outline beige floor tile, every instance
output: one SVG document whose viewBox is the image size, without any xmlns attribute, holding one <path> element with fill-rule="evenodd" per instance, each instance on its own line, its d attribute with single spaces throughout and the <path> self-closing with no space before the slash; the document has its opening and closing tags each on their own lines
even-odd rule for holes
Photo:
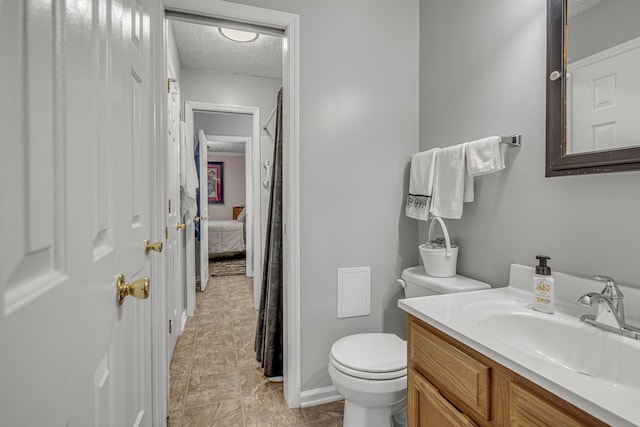
<svg viewBox="0 0 640 427">
<path fill-rule="evenodd" d="M 200 318 L 198 314 L 195 315 L 187 318 L 187 320 L 185 324 L 184 331 L 188 331 L 195 330 L 197 327 Z"/>
<path fill-rule="evenodd" d="M 253 308 L 253 279 L 242 276 L 224 276 L 211 278 L 205 292 L 196 292 L 196 315 L 188 319 L 183 334 L 179 337 L 171 367 L 170 404 L 170 418 L 169 427 L 216 426 L 232 427 L 305 426 L 342 426 L 342 407 L 335 403 L 305 412 L 300 409 L 288 409 L 283 397 L 283 383 L 271 383 L 263 376 L 253 350 L 258 311 Z"/>
<path fill-rule="evenodd" d="M 167 427 L 180 427 L 181 425 L 183 411 L 181 407 L 179 410 L 170 411 L 169 418 L 168 417 Z"/>
<path fill-rule="evenodd" d="M 303 408 L 303 413 L 307 422 L 312 423 L 329 420 L 342 417 L 344 412 L 344 401 L 339 401 L 306 408 Z"/>
<path fill-rule="evenodd" d="M 243 397 L 245 397 L 257 394 L 269 392 L 283 392 L 283 382 L 271 382 L 264 376 L 261 368 L 255 367 L 256 368 L 242 369 L 239 372 L 241 393 Z"/>
<path fill-rule="evenodd" d="M 192 372 L 190 378 L 186 396 L 185 407 L 198 406 L 223 400 L 240 398 L 239 385 L 239 380 L 237 372 L 225 373 L 205 372 Z"/>
<path fill-rule="evenodd" d="M 170 368 L 170 376 L 171 380 L 176 379 L 186 379 L 188 378 L 192 363 L 192 358 L 187 358 L 183 359 L 173 359 Z"/>
<path fill-rule="evenodd" d="M 313 423 L 309 423 L 307 427 L 343 427 L 343 419 L 344 418 L 340 417 L 339 418 L 335 418 L 327 420 L 324 420 Z"/>
<path fill-rule="evenodd" d="M 182 419 L 182 427 L 244 427 L 240 400 L 225 400 L 199 407 L 193 407 L 185 409 Z"/>
<path fill-rule="evenodd" d="M 185 400 L 185 393 L 187 388 L 189 377 L 185 377 L 183 378 L 171 378 L 170 384 L 169 397 L 169 405 L 170 411 L 175 410 L 182 410 Z"/>
<path fill-rule="evenodd" d="M 306 422 L 301 409 L 291 409 L 287 407 L 282 393 L 272 392 L 267 393 L 257 394 L 243 398 L 244 414 L 247 427 L 286 426 L 304 426 Z"/>
</svg>

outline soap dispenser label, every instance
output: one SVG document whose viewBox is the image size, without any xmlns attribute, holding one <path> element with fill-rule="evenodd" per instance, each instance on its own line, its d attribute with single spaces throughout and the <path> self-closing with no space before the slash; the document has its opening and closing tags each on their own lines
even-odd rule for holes
<svg viewBox="0 0 640 427">
<path fill-rule="evenodd" d="M 533 308 L 537 310 L 549 313 L 553 312 L 554 300 L 553 287 L 553 283 L 551 277 L 543 277 L 534 279 L 534 304 Z"/>
</svg>

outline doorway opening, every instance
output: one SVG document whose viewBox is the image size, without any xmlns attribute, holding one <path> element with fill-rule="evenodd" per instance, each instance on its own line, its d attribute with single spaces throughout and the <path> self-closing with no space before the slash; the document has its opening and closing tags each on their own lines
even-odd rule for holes
<svg viewBox="0 0 640 427">
<path fill-rule="evenodd" d="M 242 27 L 244 23 L 251 23 L 251 28 L 262 28 L 274 30 L 282 35 L 282 86 L 284 91 L 282 136 L 283 140 L 283 218 L 284 233 L 283 240 L 284 336 L 284 395 L 289 407 L 300 407 L 300 350 L 299 323 L 300 317 L 299 296 L 299 211 L 298 148 L 299 144 L 298 127 L 299 92 L 298 88 L 299 74 L 299 17 L 293 14 L 223 2 L 213 2 L 209 4 L 191 0 L 165 0 L 164 4 L 168 14 L 175 14 L 173 11 L 206 19 L 212 17 L 236 24 Z M 235 99 L 227 99 L 217 101 L 225 105 L 247 105 Z M 262 108 L 263 117 L 270 112 L 270 108 Z M 204 93 L 200 93 L 194 99 L 201 100 Z M 182 76 L 183 87 L 187 86 L 185 76 Z"/>
</svg>

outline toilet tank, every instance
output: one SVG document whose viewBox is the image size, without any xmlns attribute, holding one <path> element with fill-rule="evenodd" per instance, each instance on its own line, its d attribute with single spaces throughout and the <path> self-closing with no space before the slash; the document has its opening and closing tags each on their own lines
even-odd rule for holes
<svg viewBox="0 0 640 427">
<path fill-rule="evenodd" d="M 417 266 L 404 269 L 399 280 L 404 289 L 405 297 L 409 298 L 432 295 L 489 289 L 492 287 L 487 283 L 459 275 L 445 278 L 435 277 L 427 275 L 423 266 Z"/>
</svg>

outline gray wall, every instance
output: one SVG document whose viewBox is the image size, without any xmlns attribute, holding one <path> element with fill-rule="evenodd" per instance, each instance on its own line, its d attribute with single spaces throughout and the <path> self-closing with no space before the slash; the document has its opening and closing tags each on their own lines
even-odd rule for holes
<svg viewBox="0 0 640 427">
<path fill-rule="evenodd" d="M 451 145 L 489 135 L 507 135 L 518 131 L 523 134 L 523 148 L 509 150 L 506 171 L 476 178 L 476 201 L 466 205 L 462 220 L 448 221 L 460 246 L 458 272 L 499 285 L 507 285 L 510 263 L 535 265 L 535 254 L 550 255 L 552 269 L 583 276 L 598 274 L 610 275 L 623 284 L 640 287 L 640 270 L 637 265 L 640 254 L 640 171 L 599 175 L 545 178 L 545 113 L 546 3 L 539 0 L 489 0 L 478 2 L 463 0 L 429 0 L 421 2 L 420 67 L 420 149 Z M 420 234 L 423 240 L 427 230 L 422 224 Z"/>
<path fill-rule="evenodd" d="M 300 70 L 300 207 L 301 233 L 300 239 L 301 273 L 301 387 L 303 391 L 331 385 L 327 371 L 329 347 L 340 337 L 353 333 L 385 330 L 405 334 L 405 316 L 397 307 L 397 293 L 401 290 L 395 282 L 404 267 L 417 264 L 417 224 L 403 215 L 403 204 L 408 185 L 408 163 L 418 144 L 418 8 L 418 0 L 351 0 L 347 2 L 340 0 L 235 0 L 241 3 L 299 14 L 301 45 Z M 371 316 L 338 320 L 336 316 L 337 267 L 371 266 L 372 283 Z"/>
<path fill-rule="evenodd" d="M 206 111 L 201 113 L 194 113 L 194 134 L 197 134 L 200 129 L 204 130 L 205 135 L 228 136 L 243 136 L 252 137 L 252 124 L 253 118 L 251 114 L 210 113 Z"/>
<path fill-rule="evenodd" d="M 640 0 L 602 0 L 597 5 L 569 19 L 568 44 L 568 62 L 570 63 L 640 36 Z"/>
<path fill-rule="evenodd" d="M 188 101 L 194 101 L 230 105 L 260 107 L 260 123 L 264 124 L 276 105 L 277 94 L 282 84 L 282 80 L 278 79 L 220 72 L 199 70 L 187 68 L 182 68 L 182 99 Z M 262 131 L 263 136 L 267 134 Z"/>
</svg>

